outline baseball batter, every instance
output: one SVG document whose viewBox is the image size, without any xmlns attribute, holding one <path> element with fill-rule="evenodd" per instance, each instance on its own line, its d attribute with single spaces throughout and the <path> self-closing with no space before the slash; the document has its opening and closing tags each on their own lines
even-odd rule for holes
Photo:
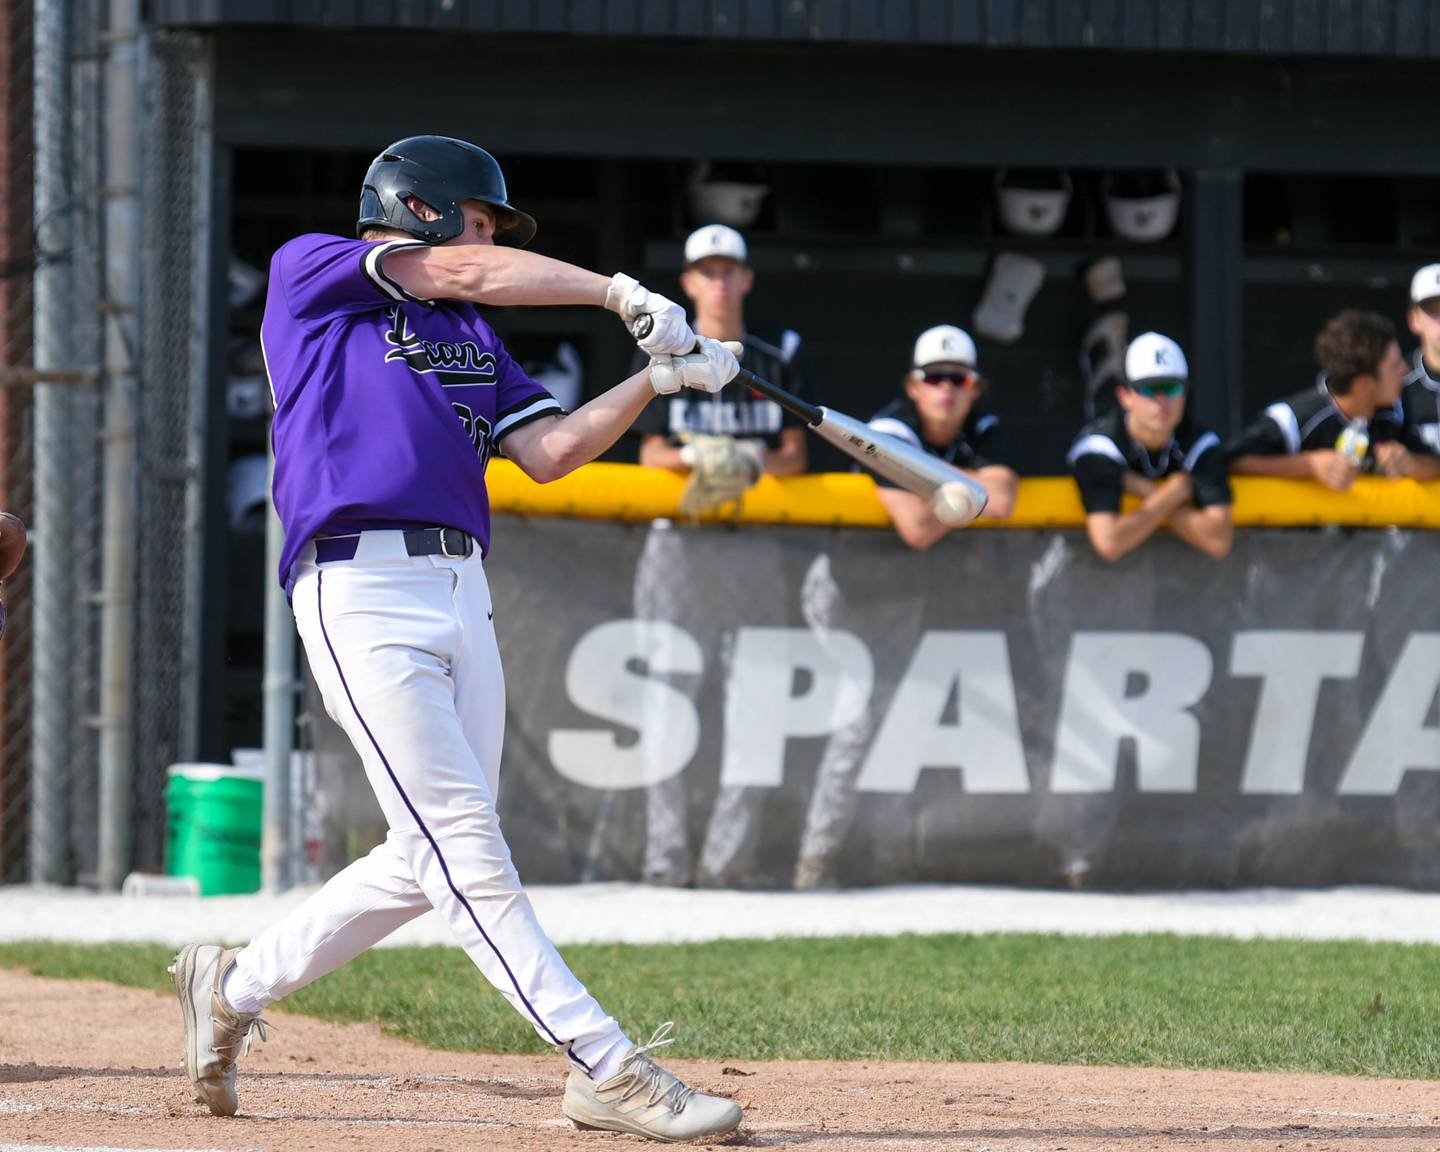
<svg viewBox="0 0 1440 1152">
<path fill-rule="evenodd" d="M 521 250 L 535 232 L 535 221 L 510 204 L 501 171 L 488 152 L 460 140 L 424 135 L 395 142 L 374 160 L 364 178 L 356 239 L 307 234 L 285 244 L 272 259 L 261 336 L 274 401 L 275 503 L 287 535 L 280 573 L 327 710 L 352 739 L 390 827 L 387 841 L 331 879 L 313 898 L 239 950 L 189 944 L 169 970 L 185 1017 L 186 1065 L 199 1101 L 219 1116 L 236 1112 L 235 1063 L 270 1004 L 341 965 L 433 906 L 442 914 L 480 971 L 572 1066 L 562 1108 L 574 1124 L 672 1141 L 718 1136 L 738 1127 L 742 1110 L 729 1100 L 697 1093 L 652 1061 L 653 1050 L 671 1042 L 667 1022 L 643 1045 L 633 1044 L 569 969 L 536 920 L 499 827 L 496 803 L 506 702 L 483 559 L 491 546 L 485 467 L 498 450 L 541 483 L 561 477 L 611 446 L 653 397 L 688 387 L 715 393 L 736 375 L 738 346 L 695 337 L 678 306 L 621 273 L 609 278 Z M 628 323 L 646 314 L 655 322 L 641 345 L 652 358 L 648 367 L 570 414 L 517 366 L 475 305 L 604 305 Z"/>
</svg>

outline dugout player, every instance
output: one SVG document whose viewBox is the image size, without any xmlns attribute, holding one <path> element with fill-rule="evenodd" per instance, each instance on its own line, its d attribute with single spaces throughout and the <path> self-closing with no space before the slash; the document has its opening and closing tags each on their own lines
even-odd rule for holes
<svg viewBox="0 0 1440 1152">
<path fill-rule="evenodd" d="M 1085 507 L 1087 534 L 1098 556 L 1113 562 L 1142 544 L 1164 523 L 1190 546 L 1217 559 L 1228 555 L 1232 541 L 1231 491 L 1219 436 L 1185 418 L 1188 364 L 1181 348 L 1170 337 L 1147 331 L 1128 344 L 1124 362 L 1125 380 L 1116 387 L 1116 407 L 1082 428 L 1067 456 Z M 1140 506 L 1128 512 L 1121 510 L 1124 493 L 1139 498 Z"/>
<path fill-rule="evenodd" d="M 1402 394 L 1402 422 L 1405 440 L 1423 445 L 1431 455 L 1416 456 L 1412 462 L 1417 468 L 1412 474 L 1421 479 L 1429 479 L 1440 473 L 1440 458 L 1432 454 L 1440 454 L 1440 264 L 1431 264 L 1418 270 L 1411 279 L 1411 305 L 1407 317 L 1408 327 L 1420 342 L 1413 355 L 1411 370 L 1405 379 Z"/>
<path fill-rule="evenodd" d="M 999 419 L 983 402 L 987 383 L 978 371 L 978 353 L 971 335 L 956 326 L 943 325 L 924 330 L 915 341 L 902 395 L 871 417 L 869 427 L 896 437 L 962 469 L 985 487 L 988 497 L 985 515 L 1004 519 L 1011 514 L 1018 482 L 1016 473 L 1000 461 Z M 873 698 L 853 707 L 844 707 L 844 698 L 855 686 L 845 684 L 836 700 L 853 718 L 829 737 L 822 753 L 805 816 L 793 878 L 794 888 L 808 890 L 838 887 L 842 849 L 858 812 L 855 780 L 881 710 Z M 852 608 L 831 569 L 830 557 L 823 553 L 809 567 L 802 587 L 801 610 L 808 627 L 823 645 L 832 634 L 853 624 Z M 915 550 L 926 550 L 951 530 L 936 519 L 926 501 L 878 476 L 879 494 L 901 540 Z M 898 618 L 891 622 L 897 634 L 916 626 L 915 622 Z M 894 860 L 879 864 L 903 875 L 906 863 Z M 914 609 L 911 605 L 897 604 L 891 610 L 904 614 Z M 874 797 L 871 807 L 887 805 L 890 798 Z"/>
<path fill-rule="evenodd" d="M 656 397 L 633 425 L 642 436 L 639 457 L 641 465 L 667 468 L 687 475 L 710 466 L 705 452 L 737 454 L 746 462 L 750 484 L 766 473 L 778 477 L 801 474 L 808 464 L 805 425 L 773 400 L 754 393 L 738 382 L 705 397 L 683 394 Z M 761 377 L 803 397 L 804 389 L 793 362 L 793 351 L 759 338 L 745 327 L 744 306 L 755 281 L 746 243 L 740 232 L 720 223 L 699 228 L 686 239 L 680 285 L 694 308 L 693 328 L 697 333 L 717 340 L 742 342 L 746 366 Z M 714 500 L 703 496 L 694 503 L 696 512 L 718 505 L 726 492 L 718 487 Z"/>
<path fill-rule="evenodd" d="M 1399 349 L 1394 324 L 1378 313 L 1351 309 L 1338 313 L 1320 330 L 1313 348 L 1322 373 L 1313 387 L 1270 405 L 1229 447 L 1231 473 L 1314 479 L 1333 490 L 1346 491 L 1361 473 L 1428 478 L 1440 473 L 1424 444 L 1404 423 L 1398 404 L 1408 367 Z"/>
<path fill-rule="evenodd" d="M 688 476 L 682 511 L 697 513 L 733 502 L 765 472 L 778 477 L 801 474 L 808 464 L 804 424 L 774 402 L 734 382 L 720 392 L 705 396 L 658 396 L 634 424 L 642 436 L 639 460 L 642 465 L 669 468 Z M 722 784 L 715 796 L 696 855 L 691 846 L 689 773 L 651 784 L 646 793 L 646 839 L 641 871 L 647 882 L 671 886 L 755 888 L 766 883 L 758 868 L 762 812 L 768 795 L 766 789 Z M 773 345 L 746 329 L 743 307 L 755 281 L 743 235 L 724 224 L 711 224 L 692 231 L 685 243 L 680 285 L 694 308 L 694 331 L 714 339 L 741 341 L 747 368 L 802 397 L 806 389 L 795 368 L 793 336 Z M 712 632 L 714 616 L 742 612 L 748 624 L 784 626 L 783 609 L 751 594 L 750 588 L 784 582 L 779 540 L 756 535 L 750 542 L 750 578 L 726 592 L 736 603 L 697 602 L 682 576 L 696 562 L 692 538 L 668 520 L 657 520 L 648 531 L 634 582 L 636 618 L 671 622 L 700 635 Z M 729 647 L 724 645 L 705 661 L 729 676 Z M 725 724 L 751 722 L 727 712 Z M 724 778 L 724 763 L 715 769 Z"/>
<path fill-rule="evenodd" d="M 955 326 L 941 325 L 922 332 L 914 344 L 911 369 L 904 382 L 904 395 L 877 412 L 869 421 L 870 427 L 896 437 L 960 468 L 984 486 L 989 498 L 983 515 L 996 520 L 1010 517 L 1018 484 L 1018 475 L 998 458 L 1000 421 L 983 402 L 988 383 L 978 372 L 978 352 L 970 334 Z M 878 476 L 879 494 L 900 538 L 913 549 L 925 550 L 952 530 L 935 518 L 929 502 Z"/>
<path fill-rule="evenodd" d="M 570 971 L 533 915 L 499 826 L 496 803 L 506 702 L 483 560 L 491 544 L 484 470 L 493 453 L 501 451 L 538 482 L 559 478 L 612 445 L 656 393 L 721 389 L 738 371 L 733 348 L 694 337 L 680 308 L 622 273 L 609 278 L 519 249 L 535 233 L 535 221 L 509 203 L 500 167 L 482 148 L 446 137 L 420 136 L 395 142 L 373 161 L 363 181 L 356 240 L 312 233 L 285 243 L 272 259 L 261 337 L 274 403 L 274 501 L 287 535 L 280 573 L 328 712 L 350 735 L 390 827 L 386 841 L 241 950 L 188 944 L 169 970 L 185 1017 L 187 1069 L 200 1101 L 218 1116 L 236 1112 L 235 1062 L 265 1007 L 349 960 L 434 906 L 484 975 L 571 1065 L 562 1109 L 575 1124 L 671 1141 L 720 1136 L 738 1126 L 742 1111 L 730 1101 L 692 1091 L 651 1059 L 669 1041 L 669 1023 L 636 1047 Z M 649 314 L 648 367 L 567 415 L 544 388 L 525 376 L 477 310 L 482 305 L 603 305 L 628 323 Z"/>
</svg>

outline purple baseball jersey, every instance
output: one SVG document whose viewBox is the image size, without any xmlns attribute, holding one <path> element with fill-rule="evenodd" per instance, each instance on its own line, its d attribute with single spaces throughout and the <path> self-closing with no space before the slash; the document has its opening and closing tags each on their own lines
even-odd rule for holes
<svg viewBox="0 0 1440 1152">
<path fill-rule="evenodd" d="M 384 255 L 419 242 L 369 242 L 311 233 L 284 244 L 272 258 L 261 339 L 275 410 L 272 432 L 275 459 L 274 502 L 287 536 L 279 573 L 283 585 L 304 544 L 312 538 L 376 528 L 455 527 L 472 534 L 483 553 L 489 548 L 490 518 L 484 471 L 505 434 L 535 419 L 563 413 L 559 402 L 521 370 L 472 304 L 453 301 L 420 301 L 384 273 Z"/>
</svg>

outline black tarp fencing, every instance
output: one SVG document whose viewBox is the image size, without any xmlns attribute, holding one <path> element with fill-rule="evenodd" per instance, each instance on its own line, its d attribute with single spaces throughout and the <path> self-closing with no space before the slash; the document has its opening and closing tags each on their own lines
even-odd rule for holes
<svg viewBox="0 0 1440 1152">
<path fill-rule="evenodd" d="M 499 517 L 489 569 L 509 695 L 500 813 L 522 877 L 531 882 L 626 879 L 775 886 L 943 881 L 1130 887 L 1440 883 L 1440 617 L 1435 582 L 1440 538 L 1420 531 L 1242 530 L 1229 559 L 1216 563 L 1161 535 L 1114 566 L 1096 560 L 1079 530 L 969 530 L 915 554 L 884 530 L 646 525 Z"/>
</svg>

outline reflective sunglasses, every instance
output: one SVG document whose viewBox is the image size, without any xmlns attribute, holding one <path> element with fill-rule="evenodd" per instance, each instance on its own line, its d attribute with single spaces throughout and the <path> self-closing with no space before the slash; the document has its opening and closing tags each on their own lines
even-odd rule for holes
<svg viewBox="0 0 1440 1152">
<path fill-rule="evenodd" d="M 943 383 L 949 383 L 957 388 L 964 389 L 973 387 L 978 388 L 983 386 L 983 381 L 976 373 L 956 372 L 925 372 L 922 377 L 924 383 L 931 386 L 938 386 Z"/>
<path fill-rule="evenodd" d="M 1133 384 L 1129 386 L 1130 390 L 1145 398 L 1154 398 L 1162 395 L 1169 398 L 1175 398 L 1183 395 L 1186 385 L 1184 381 L 1174 380 L 1168 380 Z"/>
</svg>

